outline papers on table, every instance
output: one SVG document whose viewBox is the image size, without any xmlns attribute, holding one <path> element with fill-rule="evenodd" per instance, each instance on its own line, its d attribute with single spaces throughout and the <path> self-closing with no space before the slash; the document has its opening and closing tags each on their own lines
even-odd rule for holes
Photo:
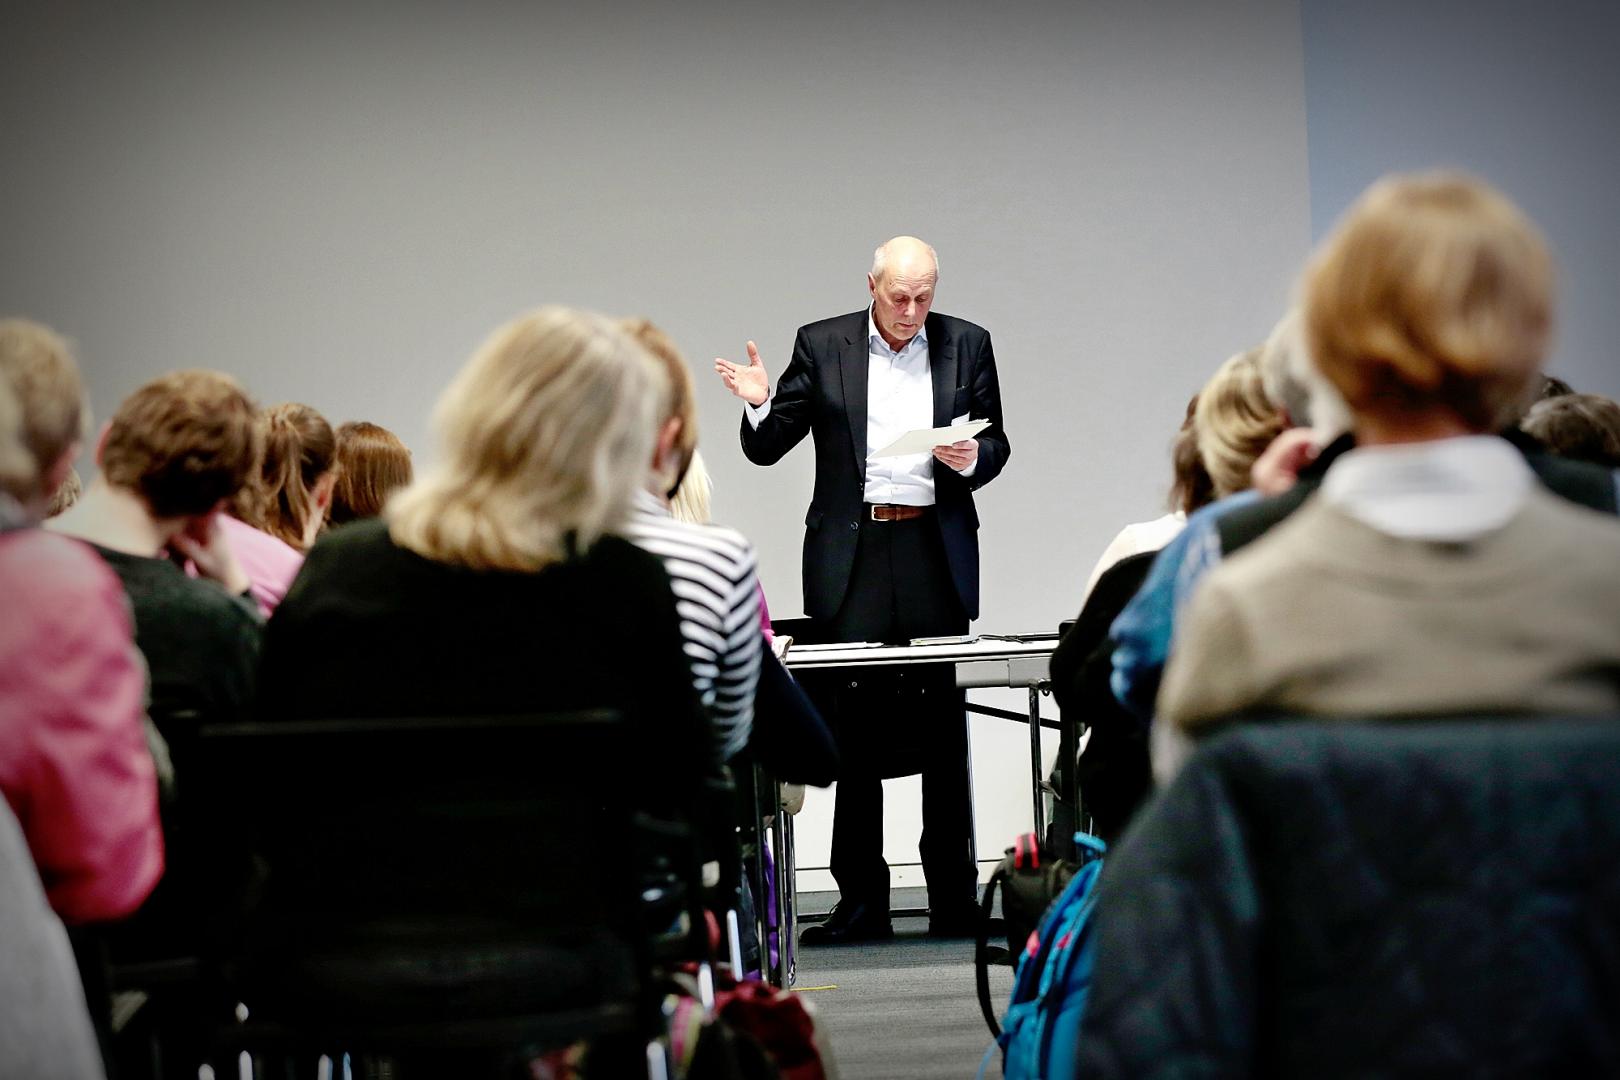
<svg viewBox="0 0 1620 1080">
<path fill-rule="evenodd" d="M 793 643 L 792 650 L 797 653 L 836 650 L 882 648 L 884 643 L 878 642 L 844 642 L 842 643 L 825 643 L 811 644 Z"/>
<path fill-rule="evenodd" d="M 873 457 L 887 457 L 931 452 L 934 447 L 972 438 L 990 426 L 990 420 L 974 420 L 939 428 L 917 429 L 907 432 L 887 446 L 873 453 Z"/>
</svg>

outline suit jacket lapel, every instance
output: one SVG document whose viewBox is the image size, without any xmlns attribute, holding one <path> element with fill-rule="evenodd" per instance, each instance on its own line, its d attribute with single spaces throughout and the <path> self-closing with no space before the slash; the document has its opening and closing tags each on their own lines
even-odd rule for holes
<svg viewBox="0 0 1620 1080">
<path fill-rule="evenodd" d="M 864 485 L 867 450 L 869 342 L 866 331 L 866 312 L 862 311 L 850 328 L 839 350 L 839 368 L 844 398 L 844 410 L 847 417 L 856 470 Z"/>
<path fill-rule="evenodd" d="M 931 315 L 925 323 L 927 328 L 934 410 L 933 421 L 935 428 L 950 425 L 957 381 L 957 355 L 956 342 L 948 336 L 940 322 Z"/>
</svg>

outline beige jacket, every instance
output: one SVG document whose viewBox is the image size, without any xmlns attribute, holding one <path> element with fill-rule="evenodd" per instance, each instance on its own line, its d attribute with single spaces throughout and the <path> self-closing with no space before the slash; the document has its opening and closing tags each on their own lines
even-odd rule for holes
<svg viewBox="0 0 1620 1080">
<path fill-rule="evenodd" d="M 1508 525 L 1474 540 L 1451 543 L 1396 538 L 1377 531 L 1319 497 L 1210 574 L 1190 602 L 1177 634 L 1159 694 L 1154 739 L 1155 774 L 1172 775 L 1188 751 L 1185 735 L 1240 712 L 1361 716 L 1526 713 L 1620 713 L 1620 522 L 1535 489 Z"/>
</svg>

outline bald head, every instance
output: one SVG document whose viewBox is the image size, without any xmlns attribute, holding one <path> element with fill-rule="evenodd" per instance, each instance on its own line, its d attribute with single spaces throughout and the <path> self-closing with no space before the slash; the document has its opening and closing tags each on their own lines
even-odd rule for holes
<svg viewBox="0 0 1620 1080">
<path fill-rule="evenodd" d="M 933 249 L 918 238 L 902 236 L 890 240 L 877 249 L 868 279 L 869 291 L 873 299 L 872 316 L 879 333 L 890 347 L 898 352 L 922 329 L 932 304 L 938 273 L 938 261 Z"/>
<path fill-rule="evenodd" d="M 938 257 L 934 249 L 923 241 L 913 236 L 899 236 L 889 240 L 877 248 L 874 255 L 870 276 L 875 283 L 882 283 L 890 273 L 896 276 L 926 277 L 933 282 L 937 282 L 938 272 Z"/>
</svg>

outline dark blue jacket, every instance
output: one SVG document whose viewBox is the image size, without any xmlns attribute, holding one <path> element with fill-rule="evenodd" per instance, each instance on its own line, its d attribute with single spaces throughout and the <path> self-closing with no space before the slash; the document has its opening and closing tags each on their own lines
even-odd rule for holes
<svg viewBox="0 0 1620 1080">
<path fill-rule="evenodd" d="M 1098 889 L 1096 971 L 1078 1052 L 1080 1076 L 1620 1076 L 1620 718 L 1367 724 L 1340 722 L 1250 724 L 1211 738 L 1112 851 Z"/>
</svg>

